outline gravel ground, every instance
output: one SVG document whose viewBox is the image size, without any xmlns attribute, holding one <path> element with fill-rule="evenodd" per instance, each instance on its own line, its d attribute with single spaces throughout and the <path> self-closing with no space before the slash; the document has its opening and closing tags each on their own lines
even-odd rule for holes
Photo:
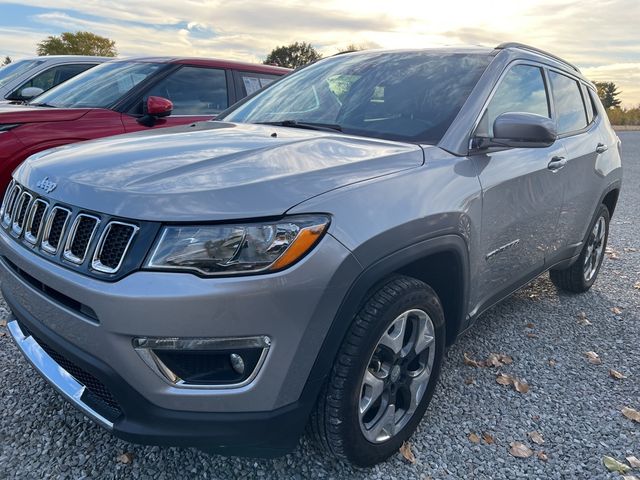
<svg viewBox="0 0 640 480">
<path fill-rule="evenodd" d="M 620 132 L 626 161 L 625 186 L 611 226 L 610 247 L 617 253 L 606 260 L 597 282 L 589 293 L 577 296 L 559 294 L 545 275 L 482 316 L 473 330 L 464 335 L 448 353 L 439 386 L 424 421 L 410 442 L 417 461 L 411 465 L 398 454 L 383 464 L 368 470 L 355 470 L 318 453 L 304 438 L 298 450 L 285 457 L 269 461 L 210 456 L 191 450 L 137 446 L 115 439 L 71 408 L 28 367 L 0 326 L 0 396 L 3 405 L 0 420 L 0 478 L 185 478 L 372 478 L 509 478 L 621 478 L 603 468 L 602 457 L 608 455 L 623 461 L 627 455 L 640 456 L 640 425 L 623 417 L 620 412 L 625 405 L 640 410 L 640 291 L 633 287 L 640 279 L 640 231 L 637 219 L 640 196 L 640 132 Z M 463 353 L 480 360 L 493 351 L 513 356 L 513 363 L 500 368 L 474 368 L 463 363 Z M 530 384 L 530 392 L 523 394 L 495 382 L 497 371 L 518 377 Z M 537 452 L 526 460 L 509 455 L 509 444 L 519 440 Z M 494 442 L 472 443 L 469 433 L 492 435 Z M 584 352 L 596 351 L 602 359 L 602 365 L 588 364 Z M 527 438 L 530 431 L 538 431 L 545 440 L 541 446 Z M 617 381 L 608 375 L 611 367 L 629 378 Z M 124 464 L 118 458 L 126 451 L 133 455 L 132 463 Z M 582 325 L 577 316 L 583 311 L 591 325 Z M 6 307 L 2 301 L 0 318 L 7 317 Z M 542 461 L 536 454 L 543 450 L 549 459 Z M 616 306 L 622 313 L 612 313 Z"/>
</svg>

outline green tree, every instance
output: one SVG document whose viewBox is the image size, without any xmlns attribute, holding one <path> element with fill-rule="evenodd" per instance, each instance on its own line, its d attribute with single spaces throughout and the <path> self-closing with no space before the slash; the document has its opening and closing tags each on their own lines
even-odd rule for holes
<svg viewBox="0 0 640 480">
<path fill-rule="evenodd" d="M 3 61 L 2 66 L 10 64 L 12 61 L 11 57 L 6 55 Z"/>
<path fill-rule="evenodd" d="M 615 83 L 611 82 L 595 82 L 596 88 L 597 86 L 598 95 L 603 105 L 607 110 L 621 106 L 621 102 L 618 98 L 619 92 Z"/>
<path fill-rule="evenodd" d="M 58 36 L 50 36 L 37 45 L 37 55 L 91 55 L 113 57 L 117 55 L 115 41 L 109 39 L 89 32 L 80 31 L 75 33 L 69 32 L 65 32 Z"/>
<path fill-rule="evenodd" d="M 318 60 L 323 57 L 311 44 L 304 42 L 296 42 L 289 45 L 276 47 L 267 56 L 263 63 L 269 65 L 276 65 L 288 68 L 297 68 Z"/>
</svg>

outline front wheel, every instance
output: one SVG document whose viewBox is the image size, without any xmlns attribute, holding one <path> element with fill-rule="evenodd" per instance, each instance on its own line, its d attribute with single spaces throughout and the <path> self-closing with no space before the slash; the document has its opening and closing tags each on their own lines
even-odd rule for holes
<svg viewBox="0 0 640 480">
<path fill-rule="evenodd" d="M 414 431 L 422 418 L 434 391 L 444 354 L 445 332 L 443 310 L 436 293 L 425 283 L 409 277 L 394 277 L 377 290 L 366 302 L 354 320 L 339 351 L 329 379 L 322 392 L 310 423 L 311 433 L 322 447 L 339 458 L 360 466 L 369 466 L 381 462 L 397 451 L 402 444 Z"/>
<path fill-rule="evenodd" d="M 588 291 L 595 281 L 599 272 L 605 253 L 608 237 L 610 217 L 609 211 L 605 205 L 600 205 L 593 223 L 591 227 L 590 233 L 577 261 L 568 268 L 560 270 L 550 270 L 550 276 L 551 280 L 559 289 L 575 293 L 580 293 Z"/>
</svg>

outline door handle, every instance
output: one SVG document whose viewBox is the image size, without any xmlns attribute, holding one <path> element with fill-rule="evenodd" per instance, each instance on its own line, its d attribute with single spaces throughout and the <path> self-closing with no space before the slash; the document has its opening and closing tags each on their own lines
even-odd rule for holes
<svg viewBox="0 0 640 480">
<path fill-rule="evenodd" d="M 602 143 L 598 143 L 598 144 L 595 150 L 597 152 L 595 153 L 601 154 L 607 151 L 608 150 L 608 146 Z"/>
<path fill-rule="evenodd" d="M 555 172 L 556 171 L 560 170 L 562 168 L 566 165 L 567 161 L 565 157 L 556 156 L 551 159 L 551 160 L 548 165 L 548 169 Z"/>
</svg>

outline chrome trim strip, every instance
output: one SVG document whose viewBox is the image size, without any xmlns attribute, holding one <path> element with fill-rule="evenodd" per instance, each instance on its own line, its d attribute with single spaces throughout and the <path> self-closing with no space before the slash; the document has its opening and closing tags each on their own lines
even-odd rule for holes
<svg viewBox="0 0 640 480">
<path fill-rule="evenodd" d="M 86 387 L 75 379 L 71 374 L 64 369 L 49 356 L 31 336 L 25 336 L 16 319 L 11 319 L 7 324 L 7 328 L 16 344 L 26 358 L 32 365 L 62 396 L 95 422 L 109 430 L 113 430 L 113 423 L 94 410 L 82 400 Z"/>
<path fill-rule="evenodd" d="M 38 239 L 43 231 L 43 227 L 46 221 L 49 207 L 49 203 L 44 200 L 38 197 L 33 203 L 29 212 L 25 226 L 25 231 L 24 236 L 25 240 L 33 245 L 37 243 Z M 39 204 L 44 204 L 45 208 L 40 222 L 39 229 L 36 235 L 33 235 L 32 229 L 34 217 L 37 210 Z"/>
<path fill-rule="evenodd" d="M 135 236 L 140 228 L 133 224 L 116 221 L 112 221 L 107 224 L 100 237 L 92 259 L 91 268 L 102 273 L 116 273 L 120 268 L 131 244 Z M 133 231 L 127 243 L 119 260 L 118 265 L 114 268 L 109 267 L 104 265 L 100 260 L 104 243 L 113 225 L 121 225 L 133 228 Z"/>
<path fill-rule="evenodd" d="M 55 206 L 50 212 L 46 222 L 45 227 L 43 231 L 42 243 L 41 245 L 43 250 L 48 253 L 55 255 L 63 242 L 66 228 L 68 222 L 72 212 L 68 209 L 59 206 Z M 55 247 L 49 244 L 48 240 L 50 232 L 55 215 L 58 210 L 68 212 L 64 222 L 61 233 L 58 245 Z"/>
<path fill-rule="evenodd" d="M 7 201 L 12 189 L 14 188 L 16 182 L 12 179 L 5 191 L 0 209 L 0 218 L 4 217 L 4 213 Z"/>
<path fill-rule="evenodd" d="M 12 232 L 17 238 L 21 235 L 24 229 L 25 221 L 28 215 L 28 210 L 33 199 L 33 195 L 32 195 L 24 189 L 19 200 L 15 205 L 12 212 Z M 28 198 L 26 210 L 25 215 L 22 220 L 22 225 L 19 225 L 17 221 L 20 214 L 24 206 L 25 201 Z"/>
<path fill-rule="evenodd" d="M 13 187 L 6 203 L 6 208 L 3 213 L 2 220 L 2 224 L 4 227 L 8 227 L 11 225 L 13 212 L 15 209 L 15 202 L 17 202 L 17 197 L 21 194 L 22 188 L 16 183 Z"/>
<path fill-rule="evenodd" d="M 267 336 L 256 336 L 254 337 L 210 338 L 137 338 L 133 340 L 134 349 L 145 363 L 158 375 L 173 387 L 187 389 L 214 390 L 224 390 L 244 387 L 254 381 L 265 361 L 271 345 L 271 339 Z M 163 350 L 180 350 L 184 351 L 210 349 L 229 349 L 231 348 L 263 348 L 260 357 L 254 369 L 246 380 L 238 383 L 222 385 L 212 385 L 187 383 L 167 367 L 152 349 Z"/>
<path fill-rule="evenodd" d="M 100 219 L 95 216 L 87 214 L 79 214 L 74 221 L 67 237 L 63 253 L 63 257 L 73 263 L 78 264 L 83 264 L 92 241 L 100 223 Z M 88 218 L 96 221 L 88 241 L 82 257 L 75 256 L 71 251 L 71 247 L 76 235 L 78 227 L 82 218 Z"/>
</svg>

